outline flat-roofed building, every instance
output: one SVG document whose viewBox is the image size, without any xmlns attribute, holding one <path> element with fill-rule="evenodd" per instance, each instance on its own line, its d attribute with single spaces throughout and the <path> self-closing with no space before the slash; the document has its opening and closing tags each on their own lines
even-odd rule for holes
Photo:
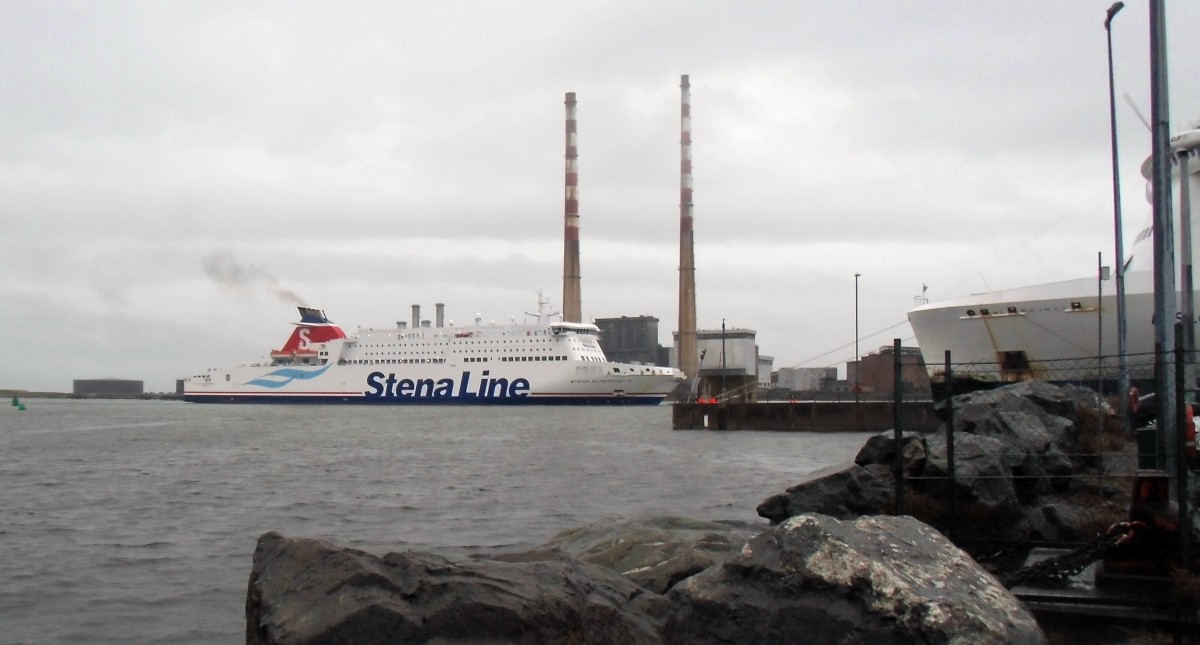
<svg viewBox="0 0 1200 645">
<path fill-rule="evenodd" d="M 776 374 L 776 386 L 781 389 L 797 392 L 818 391 L 828 388 L 830 383 L 838 381 L 836 367 L 822 367 L 820 368 L 780 368 Z"/>
<path fill-rule="evenodd" d="M 141 396 L 144 392 L 144 382 L 140 380 L 132 380 L 110 378 L 106 379 L 74 379 L 72 393 L 81 396 L 96 396 L 100 397 L 109 396 Z"/>
<path fill-rule="evenodd" d="M 655 365 L 668 365 L 663 360 L 663 353 L 659 341 L 659 318 L 644 315 L 631 317 L 625 316 L 617 318 L 597 318 L 594 322 L 600 330 L 599 342 L 608 360 L 615 362 L 636 363 Z"/>
<path fill-rule="evenodd" d="M 849 361 L 847 365 L 848 382 L 859 384 L 864 392 L 885 392 L 890 393 L 894 391 L 894 380 L 895 348 L 891 345 L 880 346 L 876 352 L 863 356 L 859 362 Z M 900 347 L 901 389 L 902 393 L 927 393 L 931 391 L 930 379 L 919 347 Z"/>
<path fill-rule="evenodd" d="M 757 395 L 756 391 L 760 378 L 760 358 L 756 341 L 756 330 L 742 328 L 728 328 L 711 330 L 697 330 L 697 349 L 700 355 L 697 394 L 699 398 L 719 397 L 725 400 L 754 401 Z M 770 370 L 768 366 L 766 384 L 770 382 Z M 678 332 L 675 332 L 675 344 L 678 348 Z"/>
</svg>

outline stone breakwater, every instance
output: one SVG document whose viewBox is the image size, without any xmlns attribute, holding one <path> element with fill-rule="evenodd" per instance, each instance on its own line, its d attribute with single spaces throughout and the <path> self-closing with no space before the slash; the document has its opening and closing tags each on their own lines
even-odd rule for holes
<svg viewBox="0 0 1200 645">
<path fill-rule="evenodd" d="M 852 463 L 818 472 L 758 505 L 758 512 L 771 526 L 658 517 L 601 522 L 562 533 L 540 547 L 527 552 L 484 554 L 456 560 L 428 552 L 389 553 L 379 556 L 321 541 L 267 533 L 258 540 L 246 601 L 246 641 L 254 644 L 353 643 L 510 643 L 679 644 L 791 642 L 818 643 L 1043 643 L 1046 638 L 1030 613 L 987 569 L 928 524 L 909 516 L 893 516 L 894 461 L 900 458 L 911 491 L 933 498 L 946 495 L 945 426 L 930 435 L 906 433 L 898 450 L 890 431 L 870 438 Z M 1032 382 L 955 399 L 956 491 L 961 513 L 954 528 L 977 537 L 991 531 L 997 539 L 1069 539 L 1087 532 L 1082 512 L 1065 502 L 1082 470 L 1120 470 L 1126 466 L 1103 458 L 1078 461 L 1080 413 L 1090 403 L 1099 417 L 1109 413 L 1087 393 Z"/>
<path fill-rule="evenodd" d="M 933 434 L 904 433 L 898 451 L 891 431 L 870 437 L 851 463 L 829 467 L 808 475 L 781 493 L 767 498 L 757 508 L 758 514 L 776 525 L 797 514 L 816 512 L 843 519 L 894 512 L 895 460 L 899 458 L 905 483 L 906 511 L 964 543 L 1009 542 L 1088 542 L 1114 522 L 1127 518 L 1132 477 L 1138 469 L 1135 445 L 1115 423 L 1113 410 L 1089 390 L 1034 381 L 954 397 L 954 478 L 950 479 L 950 452 L 945 423 Z"/>
<path fill-rule="evenodd" d="M 427 552 L 392 553 L 378 556 L 321 541 L 264 534 L 257 545 L 247 598 L 247 643 L 513 643 L 678 644 L 791 642 L 818 643 L 1040 643 L 1046 641 L 1034 618 L 999 582 L 940 534 L 913 518 L 875 516 L 848 522 L 813 514 L 795 517 L 745 539 L 751 528 L 662 517 L 598 525 L 558 537 L 544 548 L 522 553 L 453 560 Z"/>
</svg>

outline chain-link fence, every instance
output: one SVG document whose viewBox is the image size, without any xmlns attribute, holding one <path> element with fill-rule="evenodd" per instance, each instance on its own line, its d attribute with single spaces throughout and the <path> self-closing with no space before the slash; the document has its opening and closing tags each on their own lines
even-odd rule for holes
<svg viewBox="0 0 1200 645">
<path fill-rule="evenodd" d="M 1051 575 L 1069 573 L 1087 558 L 1100 559 L 1133 539 L 1113 533 L 1118 529 L 1173 536 L 1158 553 L 1135 555 L 1133 561 L 1190 564 L 1191 533 L 1189 472 L 1196 466 L 1195 433 L 1190 414 L 1196 357 L 1178 351 L 1163 355 L 1145 354 L 1027 362 L 1010 356 L 993 363 L 954 363 L 949 353 L 944 365 L 927 365 L 931 396 L 940 424 L 935 430 L 895 427 L 891 462 L 896 513 L 913 515 L 939 529 L 980 558 L 1024 557 L 1034 545 L 1076 549 L 1074 561 Z M 1174 376 L 1169 407 L 1156 398 L 1157 376 L 1167 371 Z M 918 394 L 907 393 L 895 395 L 897 403 Z M 1012 568 L 1016 563 L 1006 562 L 1000 568 Z"/>
<path fill-rule="evenodd" d="M 1102 397 L 1115 397 L 1129 392 L 1121 392 L 1122 379 L 1140 392 L 1152 392 L 1155 388 L 1156 361 L 1154 353 L 1125 355 L 1124 360 L 1116 356 L 1110 356 L 1041 360 L 1027 360 L 1022 351 L 1019 357 L 1007 361 L 955 363 L 952 356 L 947 355 L 948 361 L 941 364 L 926 364 L 934 398 L 944 398 L 948 382 L 956 393 L 999 387 L 1012 383 L 1033 380 L 1089 388 Z"/>
</svg>

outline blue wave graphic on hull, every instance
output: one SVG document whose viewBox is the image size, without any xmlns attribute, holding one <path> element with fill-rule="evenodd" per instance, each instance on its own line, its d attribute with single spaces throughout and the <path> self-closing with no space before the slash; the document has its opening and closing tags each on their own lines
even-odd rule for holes
<svg viewBox="0 0 1200 645">
<path fill-rule="evenodd" d="M 276 370 L 269 373 L 260 378 L 249 381 L 244 385 L 253 385 L 275 389 L 281 388 L 298 379 L 301 380 L 316 378 L 329 368 L 332 364 L 327 365 L 315 371 L 309 371 L 292 368 L 285 368 Z"/>
</svg>

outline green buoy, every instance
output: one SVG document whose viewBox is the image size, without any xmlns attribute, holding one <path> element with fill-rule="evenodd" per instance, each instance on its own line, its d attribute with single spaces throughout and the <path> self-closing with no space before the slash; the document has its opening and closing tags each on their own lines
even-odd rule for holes
<svg viewBox="0 0 1200 645">
<path fill-rule="evenodd" d="M 18 406 L 18 410 L 20 411 L 24 411 L 26 408 L 24 404 L 23 403 L 19 403 Z"/>
<path fill-rule="evenodd" d="M 16 396 L 13 396 L 11 405 L 14 407 L 17 407 L 21 405 L 21 404 Z"/>
</svg>

